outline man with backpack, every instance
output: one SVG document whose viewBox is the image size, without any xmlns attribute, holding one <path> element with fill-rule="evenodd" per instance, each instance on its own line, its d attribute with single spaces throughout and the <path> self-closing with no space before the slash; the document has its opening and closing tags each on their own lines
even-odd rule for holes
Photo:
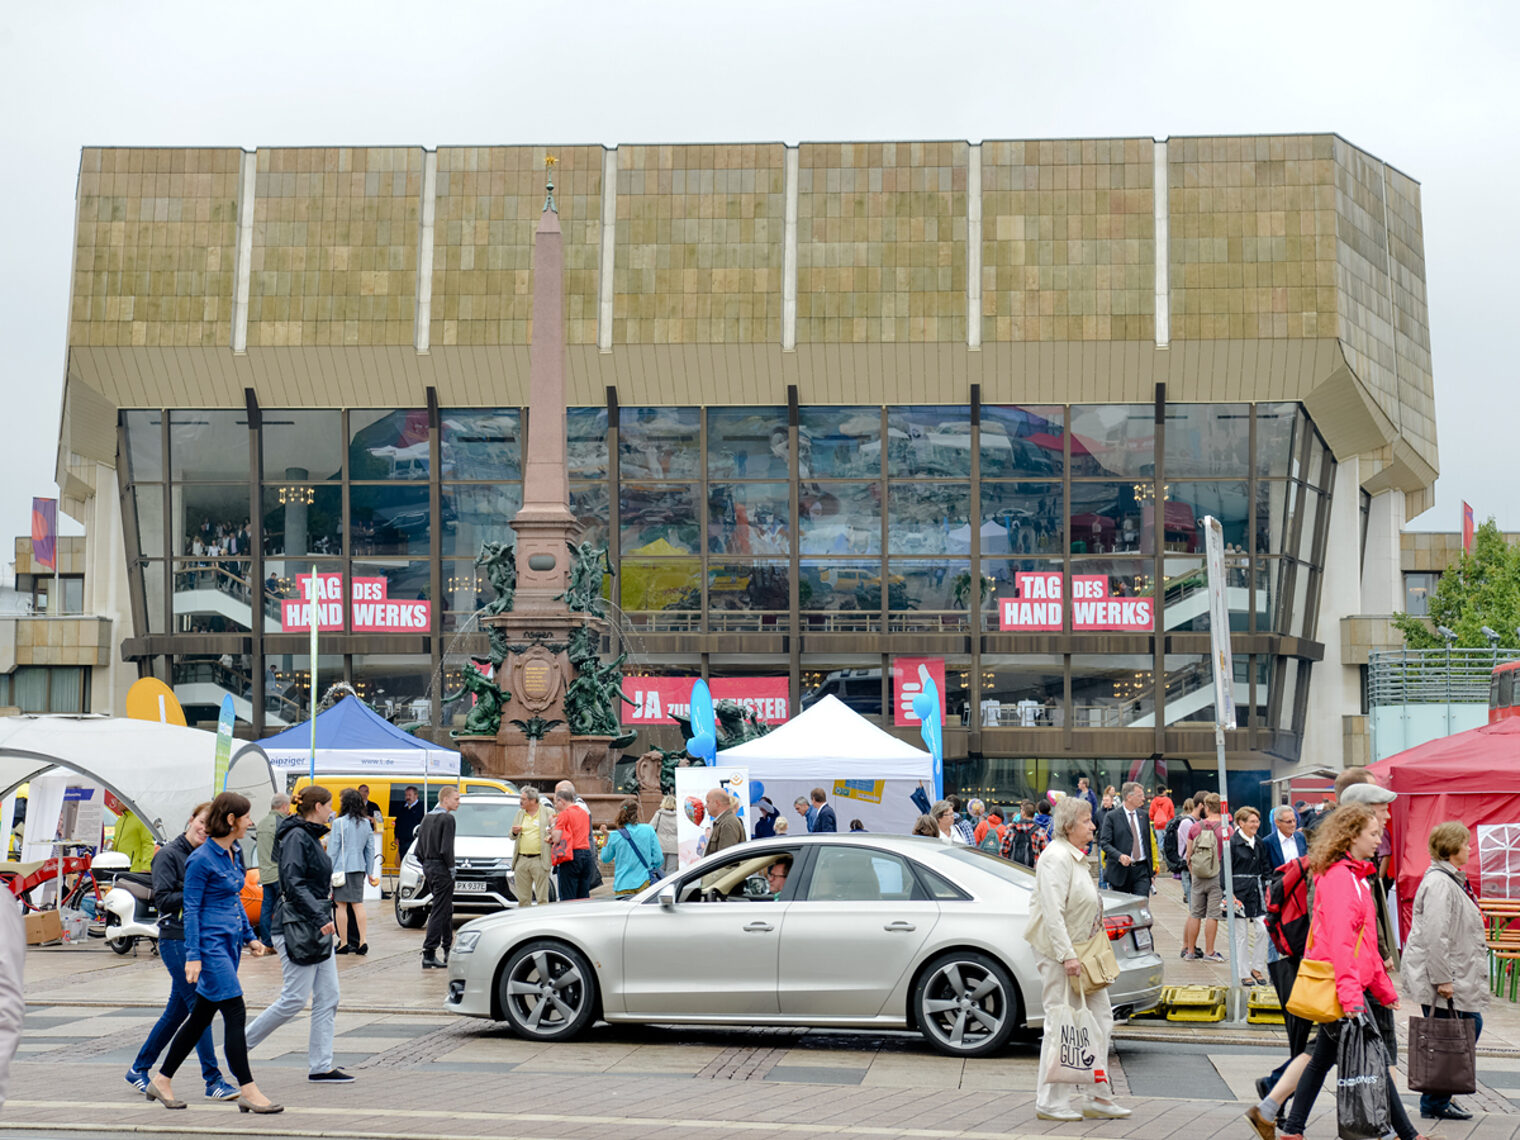
<svg viewBox="0 0 1520 1140">
<path fill-rule="evenodd" d="M 1210 793 L 1203 797 L 1203 817 L 1188 839 L 1184 856 L 1192 880 L 1189 916 L 1185 925 L 1182 956 L 1185 960 L 1223 963 L 1226 959 L 1215 950 L 1218 922 L 1223 915 L 1224 897 L 1222 878 L 1222 859 L 1228 837 L 1222 817 L 1222 804 L 1219 794 Z M 1196 947 L 1201 926 L 1204 934 L 1205 949 L 1201 954 Z"/>
<path fill-rule="evenodd" d="M 1022 802 L 1013 823 L 1006 826 L 1002 845 L 999 852 L 1002 857 L 1030 868 L 1034 867 L 1047 842 L 1046 830 L 1038 821 L 1033 802 L 1027 800 Z"/>
</svg>

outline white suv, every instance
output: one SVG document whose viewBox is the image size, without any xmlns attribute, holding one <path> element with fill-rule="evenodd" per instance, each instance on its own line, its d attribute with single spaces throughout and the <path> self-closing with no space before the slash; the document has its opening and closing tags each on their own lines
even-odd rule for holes
<svg viewBox="0 0 1520 1140">
<path fill-rule="evenodd" d="M 454 912 L 480 914 L 518 906 L 511 866 L 514 850 L 511 827 L 520 806 L 519 798 L 495 793 L 472 793 L 463 795 L 456 811 Z M 402 857 L 394 901 L 396 919 L 403 928 L 416 928 L 424 925 L 431 901 L 414 845 Z M 557 897 L 551 880 L 551 898 Z"/>
</svg>

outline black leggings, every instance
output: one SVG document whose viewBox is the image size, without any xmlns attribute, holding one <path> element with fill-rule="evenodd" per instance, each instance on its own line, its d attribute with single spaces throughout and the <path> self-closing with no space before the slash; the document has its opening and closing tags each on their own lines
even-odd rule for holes
<svg viewBox="0 0 1520 1140">
<path fill-rule="evenodd" d="M 198 994 L 194 1007 L 171 1041 L 159 1071 L 171 1080 L 181 1064 L 195 1047 L 201 1035 L 211 1024 L 216 1012 L 221 1011 L 224 1024 L 224 1052 L 230 1071 L 240 1086 L 253 1083 L 246 1041 L 246 1006 L 241 995 L 216 1002 Z"/>
</svg>

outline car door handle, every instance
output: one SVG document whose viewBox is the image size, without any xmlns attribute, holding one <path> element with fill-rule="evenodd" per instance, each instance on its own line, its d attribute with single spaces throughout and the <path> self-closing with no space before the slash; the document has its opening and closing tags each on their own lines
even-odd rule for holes
<svg viewBox="0 0 1520 1140">
<path fill-rule="evenodd" d="M 745 925 L 742 929 L 746 932 L 771 932 L 774 928 L 772 925 L 763 921 L 754 921 Z"/>
<path fill-rule="evenodd" d="M 888 932 L 912 932 L 916 930 L 915 924 L 904 921 L 896 921 L 885 925 L 883 929 Z"/>
</svg>

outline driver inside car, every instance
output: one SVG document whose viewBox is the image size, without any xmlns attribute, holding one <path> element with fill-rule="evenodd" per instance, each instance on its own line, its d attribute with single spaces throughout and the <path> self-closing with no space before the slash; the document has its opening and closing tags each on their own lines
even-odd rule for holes
<svg viewBox="0 0 1520 1140">
<path fill-rule="evenodd" d="M 766 875 L 771 901 L 778 900 L 785 887 L 787 878 L 793 863 L 792 855 L 783 855 L 767 868 Z"/>
</svg>

